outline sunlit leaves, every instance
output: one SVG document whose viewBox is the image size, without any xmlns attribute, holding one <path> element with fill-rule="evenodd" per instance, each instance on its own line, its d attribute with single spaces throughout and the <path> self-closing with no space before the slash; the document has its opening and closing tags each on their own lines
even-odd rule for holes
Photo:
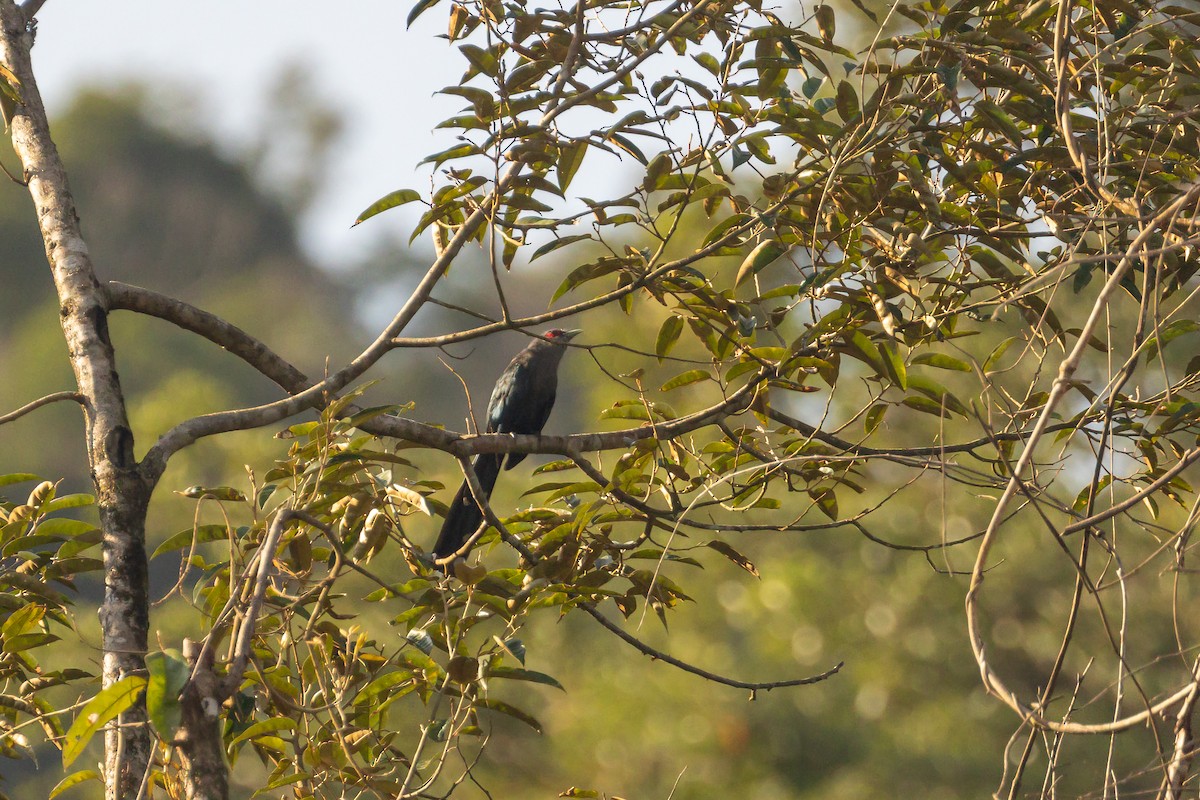
<svg viewBox="0 0 1200 800">
<path fill-rule="evenodd" d="M 389 193 L 360 213 L 353 224 L 357 225 L 370 218 L 389 209 L 420 200 L 420 194 L 410 189 L 403 189 Z"/>
<path fill-rule="evenodd" d="M 64 768 L 68 767 L 79 757 L 95 735 L 120 714 L 131 707 L 146 686 L 146 678 L 134 675 L 129 675 L 114 683 L 89 700 L 78 712 L 62 743 L 62 760 Z"/>
<path fill-rule="evenodd" d="M 171 741 L 180 722 L 182 711 L 180 701 L 180 696 L 191 673 L 189 666 L 177 651 L 162 651 L 148 654 L 146 658 L 148 677 L 146 688 L 146 705 L 149 716 L 163 741 Z"/>
</svg>

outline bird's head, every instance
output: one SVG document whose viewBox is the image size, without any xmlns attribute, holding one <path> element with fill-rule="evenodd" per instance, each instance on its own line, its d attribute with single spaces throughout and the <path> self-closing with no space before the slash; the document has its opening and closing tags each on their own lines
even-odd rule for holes
<svg viewBox="0 0 1200 800">
<path fill-rule="evenodd" d="M 567 330 L 555 328 L 545 332 L 542 337 L 546 340 L 556 344 L 564 344 L 570 341 L 583 331 L 580 329 Z"/>
</svg>

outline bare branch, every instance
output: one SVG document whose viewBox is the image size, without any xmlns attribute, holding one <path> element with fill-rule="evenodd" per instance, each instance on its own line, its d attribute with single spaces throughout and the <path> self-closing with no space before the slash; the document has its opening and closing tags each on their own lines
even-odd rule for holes
<svg viewBox="0 0 1200 800">
<path fill-rule="evenodd" d="M 1162 208 L 1131 242 L 1096 299 L 1074 347 L 1061 363 L 1049 396 L 1016 464 L 1011 471 L 1011 477 L 995 508 L 980 545 L 966 598 L 966 610 L 969 638 L 985 687 L 1025 719 L 1043 728 L 1062 733 L 1106 734 L 1128 729 L 1145 721 L 1173 706 L 1189 694 L 1191 686 L 1185 686 L 1167 698 L 1134 714 L 1119 718 L 1105 724 L 1087 725 L 1049 720 L 1020 700 L 990 668 L 980 627 L 978 603 L 989 553 L 1009 502 L 1020 488 L 1022 476 L 1031 466 L 1036 448 L 1047 430 L 1050 418 L 1071 385 L 1072 379 L 1090 339 L 1111 297 L 1132 265 L 1139 250 L 1159 229 L 1170 225 L 1170 220 L 1200 194 L 1200 182 L 1194 182 L 1171 203 Z"/>
<path fill-rule="evenodd" d="M 85 400 L 82 394 L 76 391 L 62 391 L 45 396 L 29 403 L 5 415 L 0 415 L 0 425 L 13 421 L 39 408 L 59 401 L 71 400 L 85 406 Z"/>
<path fill-rule="evenodd" d="M 905 458 L 937 456 L 956 453 L 968 453 L 975 455 L 974 451 L 982 447 L 1006 441 L 1022 441 L 1027 435 L 1021 432 L 1000 433 L 967 442 L 941 445 L 905 448 L 876 448 L 855 443 L 830 434 L 772 407 L 764 409 L 767 416 L 812 438 L 851 454 L 864 456 Z M 1047 432 L 1069 429 L 1078 427 L 1078 423 L 1066 422 L 1048 426 Z"/>
<path fill-rule="evenodd" d="M 1174 749 L 1164 777 L 1163 785 L 1159 796 L 1164 800 L 1181 800 L 1183 785 L 1187 778 L 1195 752 L 1192 728 L 1192 719 L 1197 698 L 1200 693 L 1200 659 L 1193 666 L 1193 679 L 1190 692 L 1181 704 L 1176 716 Z"/>
<path fill-rule="evenodd" d="M 845 663 L 840 661 L 833 667 L 819 674 L 803 678 L 768 682 L 748 682 L 719 675 L 689 664 L 668 654 L 651 647 L 628 633 L 605 616 L 590 603 L 583 603 L 579 606 L 612 633 L 644 654 L 704 679 L 731 687 L 751 690 L 751 700 L 757 691 L 811 684 L 823 681 L 838 673 Z"/>
<path fill-rule="evenodd" d="M 298 393 L 311 385 L 309 379 L 301 372 L 260 341 L 215 315 L 177 299 L 146 289 L 110 280 L 106 287 L 110 310 L 127 310 L 155 317 L 202 336 L 238 357 L 289 393 Z"/>
<path fill-rule="evenodd" d="M 257 571 L 254 582 L 254 591 L 243 615 L 227 673 L 222 686 L 222 699 L 231 695 L 241 683 L 251 655 L 253 638 L 257 629 L 258 617 L 265 595 L 275 550 L 283 533 L 292 521 L 298 519 L 320 528 L 325 528 L 323 524 L 308 515 L 293 509 L 284 509 L 277 514 L 258 549 L 257 558 Z"/>
</svg>

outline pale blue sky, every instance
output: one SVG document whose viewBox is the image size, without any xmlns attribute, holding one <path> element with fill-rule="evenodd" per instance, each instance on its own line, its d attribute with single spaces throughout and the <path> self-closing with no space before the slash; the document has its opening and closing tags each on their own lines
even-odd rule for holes
<svg viewBox="0 0 1200 800">
<path fill-rule="evenodd" d="M 114 83 L 133 79 L 174 84 L 198 93 L 206 126 L 234 147 L 257 130 L 261 103 L 283 64 L 301 62 L 315 78 L 315 91 L 340 112 L 345 128 L 334 158 L 334 168 L 304 225 L 304 241 L 321 260 L 330 265 L 357 259 L 380 234 L 407 232 L 407 215 L 393 212 L 352 230 L 350 224 L 361 210 L 388 191 L 405 186 L 421 188 L 428 183 L 428 166 L 417 175 L 415 168 L 422 157 L 438 148 L 431 127 L 462 104 L 458 99 L 432 95 L 439 88 L 456 82 L 462 68 L 445 40 L 434 37 L 445 26 L 445 10 L 435 7 L 409 32 L 404 25 L 412 3 L 393 0 L 353 0 L 339 4 L 306 0 L 254 0 L 250 2 L 178 2 L 159 0 L 49 0 L 39 14 L 39 31 L 34 53 L 36 75 L 51 115 L 63 108 L 80 85 Z"/>
</svg>

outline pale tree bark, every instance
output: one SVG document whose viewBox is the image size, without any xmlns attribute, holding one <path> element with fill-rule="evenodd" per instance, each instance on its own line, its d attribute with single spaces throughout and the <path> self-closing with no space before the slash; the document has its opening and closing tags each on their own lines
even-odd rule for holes
<svg viewBox="0 0 1200 800">
<path fill-rule="evenodd" d="M 85 414 L 87 450 L 103 534 L 105 597 L 100 611 L 103 651 L 103 682 L 106 687 L 132 673 L 144 673 L 148 625 L 147 563 L 144 542 L 146 512 L 152 486 L 139 470 L 108 329 L 107 296 L 96 277 L 81 230 L 63 164 L 50 135 L 45 112 L 32 71 L 30 57 L 32 39 L 25 13 L 11 0 L 0 0 L 0 62 L 16 80 L 20 100 L 11 113 L 10 130 L 13 146 L 32 197 L 60 305 L 60 320 Z M 106 730 L 104 759 L 106 798 L 135 798 L 153 753 L 144 704 L 139 702 Z"/>
</svg>

